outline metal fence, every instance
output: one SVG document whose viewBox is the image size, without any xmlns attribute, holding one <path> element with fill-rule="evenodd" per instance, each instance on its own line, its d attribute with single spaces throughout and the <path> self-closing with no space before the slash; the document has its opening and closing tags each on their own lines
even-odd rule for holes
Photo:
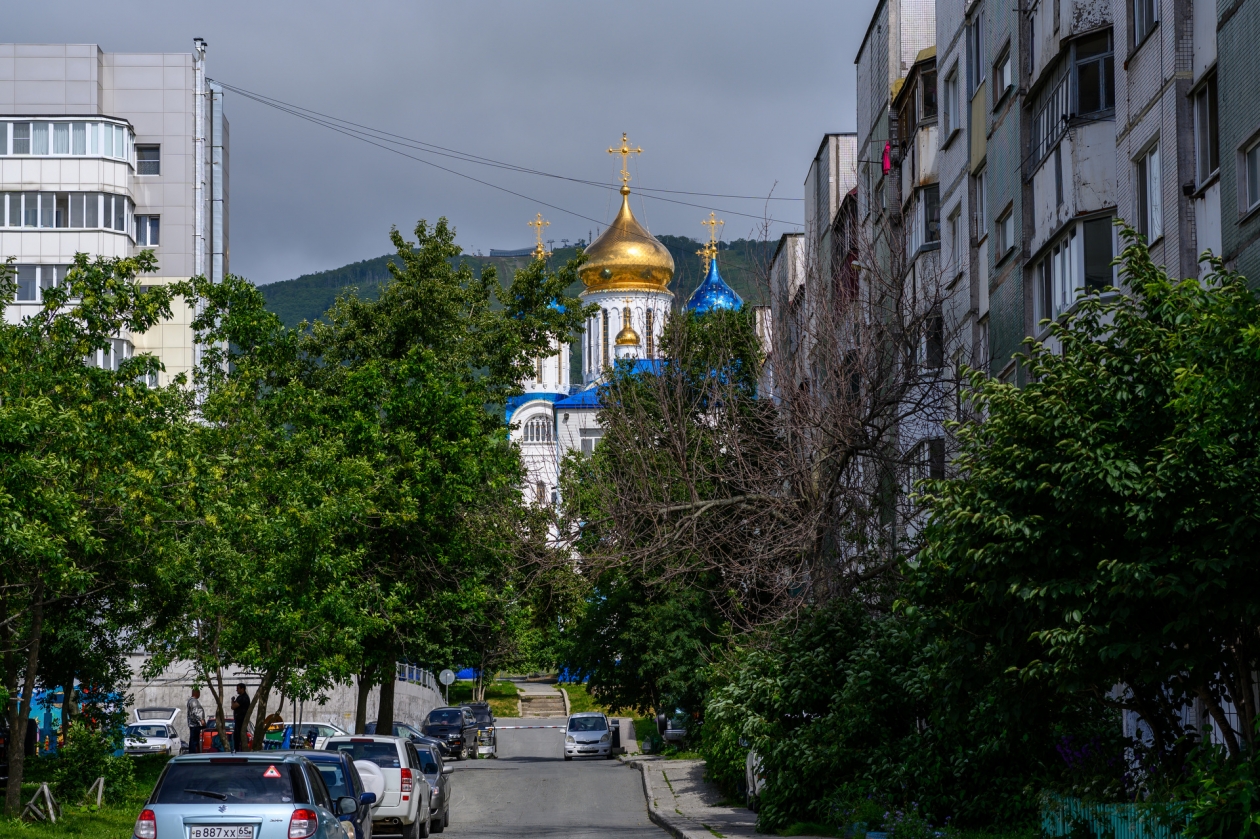
<svg viewBox="0 0 1260 839">
<path fill-rule="evenodd" d="M 1097 837 L 1103 839 L 1178 839 L 1183 835 L 1179 829 L 1169 824 L 1178 821 L 1179 809 L 1167 806 L 1133 803 L 1109 804 L 1090 803 L 1074 798 L 1045 795 L 1041 801 L 1042 835 L 1051 839 L 1062 837 Z"/>
</svg>

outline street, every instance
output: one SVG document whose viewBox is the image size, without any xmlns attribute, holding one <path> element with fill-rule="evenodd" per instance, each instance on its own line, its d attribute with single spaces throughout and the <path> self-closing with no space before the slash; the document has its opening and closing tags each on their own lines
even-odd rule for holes
<svg viewBox="0 0 1260 839">
<path fill-rule="evenodd" d="M 581 759 L 565 762 L 562 757 L 563 732 L 562 728 L 531 730 L 499 730 L 499 758 L 451 763 L 454 767 L 451 824 L 447 834 L 460 837 L 562 837 L 569 839 L 592 837 L 662 837 L 666 834 L 648 820 L 640 773 L 615 760 Z M 563 725 L 563 718 L 502 720 L 507 725 Z"/>
</svg>

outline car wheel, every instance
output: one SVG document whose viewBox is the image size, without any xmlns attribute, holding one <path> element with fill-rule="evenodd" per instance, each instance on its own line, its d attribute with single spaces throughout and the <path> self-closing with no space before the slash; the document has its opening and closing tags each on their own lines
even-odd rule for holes
<svg viewBox="0 0 1260 839">
<path fill-rule="evenodd" d="M 411 835 L 414 839 L 427 839 L 430 832 L 430 824 L 427 812 L 424 819 L 418 817 L 413 824 Z"/>
<path fill-rule="evenodd" d="M 757 813 L 759 809 L 759 805 L 758 796 L 749 792 L 746 796 L 746 802 L 748 809 L 754 813 Z"/>
<path fill-rule="evenodd" d="M 566 754 L 565 756 L 564 754 L 564 760 L 567 761 L 573 760 L 571 756 Z"/>
<path fill-rule="evenodd" d="M 445 820 L 440 817 L 432 817 L 430 828 L 432 833 L 442 833 L 445 828 Z"/>
</svg>

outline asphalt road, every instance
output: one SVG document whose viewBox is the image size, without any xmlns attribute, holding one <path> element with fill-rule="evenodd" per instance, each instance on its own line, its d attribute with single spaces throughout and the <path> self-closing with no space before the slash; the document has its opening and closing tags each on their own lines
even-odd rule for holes
<svg viewBox="0 0 1260 839">
<path fill-rule="evenodd" d="M 601 837 L 660 839 L 668 835 L 648 820 L 640 773 L 614 760 L 591 758 L 563 761 L 563 729 L 500 730 L 498 742 L 499 758 L 453 762 L 451 825 L 443 835 L 453 837 L 545 837 L 549 839 L 595 839 Z M 507 725 L 563 725 L 564 719 L 501 719 Z"/>
</svg>

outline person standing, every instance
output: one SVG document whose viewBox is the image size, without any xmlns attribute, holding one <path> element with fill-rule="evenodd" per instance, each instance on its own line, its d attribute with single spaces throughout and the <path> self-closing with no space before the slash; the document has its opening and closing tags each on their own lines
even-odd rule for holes
<svg viewBox="0 0 1260 839">
<path fill-rule="evenodd" d="M 238 752 L 245 751 L 246 740 L 245 735 L 247 724 L 247 716 L 252 702 L 246 691 L 246 685 L 241 683 L 236 686 L 237 693 L 231 701 L 231 708 L 233 712 L 234 725 L 233 738 L 233 751 Z"/>
<path fill-rule="evenodd" d="M 199 700 L 200 694 L 199 689 L 194 687 L 187 701 L 187 720 L 189 728 L 189 734 L 188 753 L 196 754 L 201 752 L 201 742 L 206 720 L 204 708 Z"/>
</svg>

